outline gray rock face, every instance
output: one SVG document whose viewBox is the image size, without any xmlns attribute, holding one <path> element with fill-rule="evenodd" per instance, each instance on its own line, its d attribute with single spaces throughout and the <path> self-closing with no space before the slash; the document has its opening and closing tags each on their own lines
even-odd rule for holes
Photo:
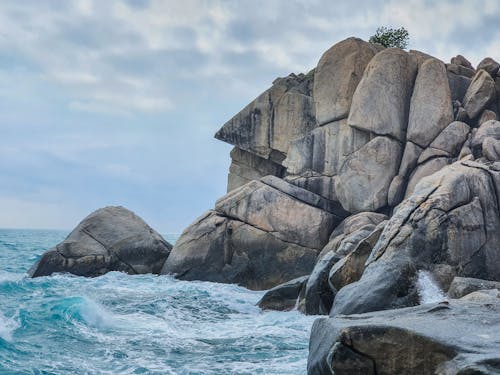
<svg viewBox="0 0 500 375">
<path fill-rule="evenodd" d="M 279 164 L 267 159 L 264 159 L 253 154 L 235 147 L 230 153 L 231 159 L 231 163 L 228 176 L 228 181 L 227 190 L 228 192 L 237 188 L 253 180 L 261 178 L 268 175 L 273 175 L 278 177 L 282 177 L 285 169 Z"/>
<path fill-rule="evenodd" d="M 308 276 L 303 276 L 279 285 L 269 290 L 265 294 L 257 304 L 261 309 L 266 310 L 288 311 L 292 310 L 298 306 L 298 300 L 308 280 Z"/>
<path fill-rule="evenodd" d="M 486 110 L 483 111 L 478 121 L 478 125 L 480 126 L 482 124 L 487 121 L 494 120 L 498 120 L 497 115 L 494 111 L 486 109 Z"/>
<path fill-rule="evenodd" d="M 475 70 L 470 68 L 465 67 L 461 65 L 451 64 L 446 64 L 446 68 L 448 72 L 461 76 L 469 78 L 473 77 L 475 73 Z"/>
<path fill-rule="evenodd" d="M 348 122 L 350 126 L 380 135 L 388 135 L 401 141 L 405 141 L 405 134 L 408 117 L 410 100 L 417 71 L 417 62 L 415 57 L 401 49 L 391 48 L 382 51 L 375 55 L 368 65 L 358 86 L 353 96 Z"/>
<path fill-rule="evenodd" d="M 348 217 L 337 226 L 331 234 L 328 244 L 323 249 L 319 257 L 331 251 L 335 252 L 342 257 L 348 254 L 355 249 L 359 242 L 369 235 L 378 225 L 388 219 L 387 215 L 371 212 L 363 212 Z"/>
<path fill-rule="evenodd" d="M 464 107 L 470 119 L 472 119 L 479 115 L 495 98 L 495 83 L 491 76 L 485 70 L 479 70 L 472 80 L 470 85 L 465 94 L 463 101 Z"/>
<path fill-rule="evenodd" d="M 185 280 L 200 280 L 227 283 L 235 283 L 254 290 L 268 289 L 295 278 L 309 274 L 314 266 L 317 254 L 317 250 L 280 240 L 271 233 L 262 230 L 238 220 L 233 220 L 214 211 L 209 211 L 188 227 L 179 238 L 162 270 L 161 274 L 174 274 L 177 278 Z"/>
<path fill-rule="evenodd" d="M 422 147 L 428 146 L 445 127 L 453 121 L 453 110 L 446 69 L 443 63 L 436 59 L 428 59 L 422 65 L 418 72 L 415 82 L 415 86 L 411 100 L 407 133 L 407 140 L 412 142 Z"/>
<path fill-rule="evenodd" d="M 418 302 L 415 280 L 416 271 L 423 269 L 430 271 L 438 264 L 448 264 L 454 268 L 456 276 L 473 277 L 500 281 L 500 230 L 500 215 L 497 204 L 500 188 L 500 173 L 495 167 L 469 161 L 457 162 L 422 180 L 416 187 L 411 197 L 398 206 L 373 250 L 368 261 L 368 265 L 359 281 L 342 288 L 337 294 L 332 309 L 332 315 L 347 314 L 410 306 Z"/>
<path fill-rule="evenodd" d="M 411 172 L 413 171 L 417 164 L 417 161 L 423 149 L 411 142 L 407 142 L 402 157 L 398 175 L 403 177 L 403 179 L 408 177 Z"/>
<path fill-rule="evenodd" d="M 448 82 L 450 89 L 451 97 L 453 101 L 457 100 L 461 103 L 469 86 L 471 82 L 471 78 L 453 73 L 453 72 L 448 71 Z"/>
<path fill-rule="evenodd" d="M 379 238 L 385 226 L 386 222 L 385 220 L 379 224 L 368 234 L 364 234 L 362 240 L 356 242 L 356 246 L 346 256 L 336 263 L 330 270 L 328 277 L 328 282 L 332 291 L 336 292 L 345 286 L 359 280 L 364 272 L 366 262 L 372 250 Z M 358 233 L 363 232 L 363 230 L 359 230 Z"/>
<path fill-rule="evenodd" d="M 328 240 L 329 236 L 335 225 L 335 218 L 332 213 L 324 211 L 330 207 L 326 205 L 321 208 L 317 207 L 326 201 L 312 193 L 294 186 L 271 176 L 258 181 L 253 181 L 230 193 L 220 199 L 216 202 L 215 209 L 226 216 L 242 221 L 267 232 L 272 232 L 277 237 L 285 241 L 291 242 L 320 250 Z"/>
<path fill-rule="evenodd" d="M 313 75 L 291 75 L 287 77 L 278 79 L 274 82 L 272 87 L 263 93 L 225 124 L 216 134 L 216 138 L 231 144 L 241 149 L 252 153 L 264 159 L 270 159 L 279 163 L 283 160 L 290 141 L 305 134 L 315 126 L 315 120 L 313 104 L 311 97 Z"/>
<path fill-rule="evenodd" d="M 408 198 L 414 191 L 417 184 L 425 177 L 429 176 L 445 167 L 446 165 L 450 164 L 451 160 L 445 156 L 446 157 L 434 157 L 437 155 L 435 154 L 418 166 L 410 176 L 409 180 L 407 184 L 406 189 L 405 198 Z M 435 149 L 434 150 L 439 152 L 439 150 Z"/>
<path fill-rule="evenodd" d="M 500 139 L 500 122 L 492 120 L 493 121 L 488 121 L 482 124 L 473 134 L 470 145 L 474 151 L 482 147 L 482 145 L 486 138 Z"/>
<path fill-rule="evenodd" d="M 402 145 L 397 141 L 387 137 L 376 137 L 365 145 L 359 150 L 348 156 L 341 169 L 335 182 L 335 190 L 338 200 L 347 211 L 355 213 L 366 211 L 375 211 L 382 207 L 387 206 L 388 202 L 387 198 L 388 190 L 392 180 L 398 171 L 399 164 L 402 154 Z"/>
<path fill-rule="evenodd" d="M 231 192 L 217 201 L 215 211 L 211 211 L 201 217 L 185 230 L 175 245 L 162 271 L 163 274 L 174 274 L 184 280 L 203 280 L 228 283 L 237 283 L 251 289 L 267 289 L 297 277 L 309 274 L 312 270 L 319 252 L 327 242 L 331 231 L 347 214 L 319 196 L 272 176 L 268 176 L 258 181 L 253 181 Z"/>
<path fill-rule="evenodd" d="M 449 288 L 448 292 L 448 296 L 452 298 L 461 298 L 471 293 L 482 290 L 492 289 L 496 289 L 500 290 L 500 282 L 496 281 L 492 281 L 472 278 L 459 277 L 455 277 L 452 282 Z"/>
<path fill-rule="evenodd" d="M 346 118 L 349 113 L 352 97 L 367 65 L 374 55 L 378 52 L 376 46 L 357 38 L 349 38 L 336 44 L 323 54 L 315 71 L 314 87 L 313 94 L 315 104 L 316 116 L 318 124 L 321 125 L 341 119 Z"/>
<path fill-rule="evenodd" d="M 494 162 L 496 161 L 500 161 L 500 140 L 490 137 L 488 137 L 483 141 L 482 146 L 482 153 L 484 157 L 490 161 Z"/>
<path fill-rule="evenodd" d="M 491 77 L 495 78 L 498 74 L 500 68 L 500 64 L 488 56 L 487 58 L 483 59 L 478 65 L 477 70 L 481 70 L 482 69 L 486 71 Z"/>
<path fill-rule="evenodd" d="M 340 257 L 331 251 L 319 258 L 307 282 L 305 290 L 305 313 L 310 315 L 323 314 L 328 314 L 331 308 L 333 302 L 334 294 L 330 288 L 328 282 L 328 274 L 333 265 L 339 261 Z"/>
<path fill-rule="evenodd" d="M 287 158 L 282 164 L 286 167 L 289 174 L 293 176 L 300 176 L 306 178 L 310 176 L 322 176 L 324 181 L 325 177 L 330 179 L 326 182 L 332 182 L 331 178 L 339 173 L 340 168 L 343 164 L 348 156 L 358 150 L 370 140 L 370 135 L 347 126 L 345 119 L 327 124 L 315 129 L 305 136 L 295 141 L 291 144 Z M 319 186 L 313 191 L 331 200 L 337 200 L 334 189 L 325 189 L 320 183 Z"/>
<path fill-rule="evenodd" d="M 134 274 L 153 273 L 158 274 L 169 254 L 172 246 L 135 214 L 122 207 L 107 207 L 98 210 L 86 217 L 68 236 L 65 240 L 43 254 L 40 259 L 28 272 L 31 277 L 47 276 L 57 272 L 66 272 L 81 276 L 99 276 L 111 271 L 119 271 Z"/>
<path fill-rule="evenodd" d="M 457 55 L 451 59 L 451 64 L 459 65 L 470 69 L 473 69 L 473 67 L 471 63 L 463 56 L 461 55 Z"/>
<path fill-rule="evenodd" d="M 463 301 L 453 301 L 449 303 L 433 304 L 403 309 L 356 315 L 316 319 L 312 329 L 309 349 L 308 374 L 313 375 L 393 374 L 404 375 L 424 374 L 455 375 L 475 374 L 484 375 L 500 373 L 500 355 L 498 349 L 500 345 L 500 303 L 492 300 L 488 303 L 475 303 Z"/>
</svg>

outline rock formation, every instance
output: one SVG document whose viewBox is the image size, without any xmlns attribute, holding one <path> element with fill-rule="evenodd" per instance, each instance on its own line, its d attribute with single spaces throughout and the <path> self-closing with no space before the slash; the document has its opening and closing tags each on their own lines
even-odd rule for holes
<svg viewBox="0 0 500 375">
<path fill-rule="evenodd" d="M 31 277 L 47 276 L 57 272 L 66 272 L 81 276 L 99 276 L 111 271 L 119 271 L 131 274 L 159 273 L 171 250 L 172 246 L 150 227 L 139 217 L 132 212 L 122 207 L 107 207 L 98 210 L 86 217 L 68 236 L 65 240 L 43 254 L 39 260 L 28 272 Z"/>
<path fill-rule="evenodd" d="M 447 64 L 423 52 L 380 47 L 351 37 L 332 46 L 309 73 L 279 78 L 265 91 L 222 126 L 215 137 L 233 145 L 226 195 L 218 200 L 213 208 L 187 227 L 171 251 L 153 232 L 139 243 L 163 244 L 162 257 L 138 261 L 127 244 L 122 252 L 123 231 L 100 236 L 101 229 L 90 237 L 79 227 L 63 243 L 43 256 L 33 274 L 47 274 L 58 270 L 96 275 L 112 269 L 173 274 L 180 279 L 235 283 L 253 289 L 270 289 L 258 304 L 264 309 L 288 310 L 295 308 L 307 314 L 330 314 L 330 318 L 317 321 L 312 332 L 308 371 L 312 374 L 500 374 L 499 337 L 494 331 L 500 327 L 497 287 L 500 277 L 500 64 L 490 57 L 481 61 L 475 70 L 466 58 L 458 54 Z M 444 304 L 415 307 L 424 301 L 420 281 L 423 274 L 452 298 L 464 297 Z M 468 328 L 476 335 L 464 334 Z"/>
</svg>

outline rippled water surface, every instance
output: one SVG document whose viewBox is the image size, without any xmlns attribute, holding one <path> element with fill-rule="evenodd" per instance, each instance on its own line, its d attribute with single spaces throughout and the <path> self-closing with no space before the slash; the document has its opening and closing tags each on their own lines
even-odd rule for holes
<svg viewBox="0 0 500 375">
<path fill-rule="evenodd" d="M 25 273 L 43 251 L 62 240 L 67 233 L 56 231 L 0 230 L 0 374 L 301 374 L 305 373 L 309 333 L 314 317 L 307 317 L 295 312 L 263 312 L 254 305 L 264 293 L 250 291 L 237 286 L 202 282 L 182 282 L 169 277 L 148 275 L 130 276 L 115 272 L 96 278 L 87 278 L 65 275 L 28 279 Z M 176 238 L 166 236 L 172 243 Z"/>
</svg>

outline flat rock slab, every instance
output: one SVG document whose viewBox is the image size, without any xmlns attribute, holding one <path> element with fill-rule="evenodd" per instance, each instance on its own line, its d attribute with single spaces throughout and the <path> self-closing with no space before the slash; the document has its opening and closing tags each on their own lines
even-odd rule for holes
<svg viewBox="0 0 500 375">
<path fill-rule="evenodd" d="M 122 207 L 107 207 L 95 211 L 83 220 L 69 235 L 64 241 L 43 254 L 39 261 L 29 271 L 30 277 L 46 276 L 56 272 L 66 272 L 81 276 L 98 276 L 111 271 L 120 271 L 132 274 L 153 273 L 158 274 L 173 247 L 139 217 L 132 212 Z"/>
<path fill-rule="evenodd" d="M 487 304 L 462 301 L 454 301 L 447 303 L 424 305 L 416 307 L 364 314 L 316 319 L 312 329 L 309 348 L 308 375 L 356 375 L 399 375 L 432 374 L 445 375 L 474 374 L 483 375 L 500 373 L 500 302 L 491 301 Z"/>
</svg>

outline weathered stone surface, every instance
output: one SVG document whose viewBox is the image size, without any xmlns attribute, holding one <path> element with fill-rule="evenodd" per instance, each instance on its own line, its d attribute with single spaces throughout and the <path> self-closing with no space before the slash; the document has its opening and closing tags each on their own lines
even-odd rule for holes
<svg viewBox="0 0 500 375">
<path fill-rule="evenodd" d="M 498 350 L 500 343 L 500 303 L 494 300 L 484 303 L 457 301 L 365 314 L 316 319 L 312 329 L 309 349 L 308 368 L 308 375 L 334 374 L 339 375 L 367 374 L 408 375 L 423 374 L 456 375 L 474 374 L 483 375 L 500 374 L 500 355 Z"/>
<path fill-rule="evenodd" d="M 496 120 L 497 120 L 497 115 L 494 111 L 487 109 L 483 111 L 478 121 L 478 125 L 480 126 L 482 124 L 487 121 Z"/>
<path fill-rule="evenodd" d="M 153 273 L 158 274 L 173 247 L 139 217 L 132 212 L 122 207 L 105 207 L 94 212 L 85 218 L 68 236 L 65 240 L 43 254 L 39 260 L 28 272 L 31 277 L 45 276 L 58 272 L 66 272 L 81 276 L 99 276 L 111 271 L 119 271 L 134 274 Z"/>
<path fill-rule="evenodd" d="M 388 194 L 388 205 L 393 207 L 400 203 L 404 197 L 406 186 L 406 182 L 403 176 L 397 175 L 393 179 L 389 187 Z"/>
<path fill-rule="evenodd" d="M 416 272 L 423 269 L 432 271 L 436 264 L 447 264 L 453 267 L 457 276 L 472 277 L 494 280 L 500 280 L 500 230 L 500 215 L 498 207 L 498 199 L 500 188 L 500 172 L 492 166 L 470 161 L 457 162 L 422 180 L 416 187 L 411 197 L 399 205 L 387 224 L 368 261 L 368 265 L 359 281 L 342 288 L 337 294 L 332 309 L 332 315 L 347 314 L 410 306 L 418 302 L 415 283 Z"/>
<path fill-rule="evenodd" d="M 451 64 L 446 64 L 446 68 L 448 72 L 461 76 L 467 77 L 468 78 L 472 78 L 475 74 L 475 70 L 470 68 L 465 67 L 461 65 Z"/>
<path fill-rule="evenodd" d="M 485 158 L 491 161 L 500 161 L 500 140 L 490 137 L 488 137 L 483 141 L 482 146 L 482 153 Z"/>
<path fill-rule="evenodd" d="M 480 126 L 473 134 L 470 144 L 471 148 L 474 150 L 480 149 L 485 139 L 489 137 L 496 139 L 500 139 L 500 121 L 487 121 Z"/>
<path fill-rule="evenodd" d="M 423 149 L 411 142 L 407 142 L 404 150 L 399 169 L 398 175 L 402 176 L 403 178 L 407 178 L 417 165 L 417 161 Z"/>
<path fill-rule="evenodd" d="M 339 261 L 340 257 L 331 251 L 319 258 L 307 282 L 305 290 L 305 313 L 309 315 L 323 314 L 325 315 L 329 313 L 334 298 L 334 294 L 330 288 L 328 282 L 328 274 L 333 265 Z"/>
<path fill-rule="evenodd" d="M 347 211 L 355 213 L 366 211 L 374 211 L 387 205 L 387 192 L 393 178 L 397 173 L 402 153 L 402 145 L 397 141 L 387 137 L 376 137 L 357 151 L 347 157 L 346 161 L 341 168 L 335 183 L 335 190 L 338 200 Z"/>
<path fill-rule="evenodd" d="M 251 181 L 268 175 L 272 175 L 282 177 L 285 169 L 279 164 L 267 159 L 264 159 L 253 154 L 235 147 L 230 154 L 232 160 L 231 163 L 228 176 L 228 183 L 227 190 L 228 192 L 237 188 Z"/>
<path fill-rule="evenodd" d="M 416 50 L 409 50 L 409 53 L 413 56 L 414 56 L 417 62 L 418 68 L 419 69 L 424 62 L 429 59 L 436 59 L 436 58 L 430 55 L 420 51 Z"/>
<path fill-rule="evenodd" d="M 286 155 L 291 142 L 292 141 L 303 136 L 316 127 L 316 120 L 314 114 L 314 104 L 311 96 L 292 90 L 285 93 L 277 102 L 274 109 L 274 115 L 271 122 L 270 139 L 270 149 L 278 151 Z"/>
<path fill-rule="evenodd" d="M 400 49 L 394 48 L 388 48 L 375 55 L 366 68 L 363 77 L 354 94 L 352 101 L 351 109 L 348 119 L 348 124 L 353 127 L 371 132 L 380 135 L 389 135 L 404 142 L 409 109 L 410 99 L 417 70 L 417 63 L 415 57 Z"/>
<path fill-rule="evenodd" d="M 366 238 L 379 224 L 388 219 L 387 215 L 373 212 L 362 212 L 348 217 L 341 222 L 334 230 L 331 234 L 328 244 L 323 249 L 319 257 L 320 258 L 325 254 L 332 251 L 341 256 L 345 256 L 355 249 L 359 242 Z"/>
<path fill-rule="evenodd" d="M 456 74 L 452 72 L 448 71 L 447 78 L 448 76 L 448 85 L 449 83 L 451 97 L 453 101 L 457 100 L 461 103 L 469 86 L 471 82 L 471 78 Z"/>
<path fill-rule="evenodd" d="M 418 165 L 433 157 L 440 156 L 449 157 L 453 157 L 457 156 L 468 137 L 471 128 L 465 123 L 457 121 L 454 121 L 445 128 L 435 139 L 429 146 L 428 148 L 423 151 L 418 160 Z"/>
<path fill-rule="evenodd" d="M 315 104 L 316 116 L 318 124 L 321 125 L 347 117 L 351 106 L 352 97 L 356 88 L 362 77 L 364 71 L 368 63 L 377 52 L 377 47 L 358 38 L 349 38 L 336 44 L 323 54 L 315 71 L 313 95 Z"/>
<path fill-rule="evenodd" d="M 291 144 L 287 158 L 282 164 L 287 167 L 288 176 L 287 180 L 297 185 L 308 189 L 330 200 L 337 200 L 334 186 L 334 178 L 349 155 L 358 150 L 370 140 L 370 134 L 348 127 L 345 120 L 330 123 L 315 129 L 304 137 L 295 141 Z"/>
<path fill-rule="evenodd" d="M 385 220 L 380 223 L 360 241 L 357 244 L 352 251 L 336 263 L 330 270 L 328 277 L 328 282 L 331 290 L 335 293 L 343 287 L 360 279 L 364 271 L 366 262 L 372 250 L 379 238 L 385 226 L 386 222 Z"/>
<path fill-rule="evenodd" d="M 253 181 L 231 192 L 217 201 L 215 206 L 215 210 L 229 217 L 246 223 L 266 232 L 270 232 L 279 239 L 303 246 L 320 250 L 327 242 L 332 229 L 344 218 L 335 215 L 324 210 L 329 207 L 325 200 L 310 192 L 290 184 L 273 176 L 269 176 L 259 181 Z"/>
<path fill-rule="evenodd" d="M 287 77 L 275 80 L 272 86 L 258 97 L 224 125 L 216 134 L 216 138 L 231 144 L 241 149 L 252 153 L 264 159 L 270 159 L 279 163 L 283 160 L 290 141 L 305 134 L 315 126 L 314 110 L 311 97 L 313 74 L 299 75 L 292 74 Z"/>
<path fill-rule="evenodd" d="M 261 309 L 266 310 L 289 311 L 297 307 L 300 294 L 308 280 L 308 276 L 302 276 L 279 285 L 269 290 L 265 294 L 257 304 Z"/>
<path fill-rule="evenodd" d="M 500 282 L 480 279 L 460 277 L 455 277 L 452 282 L 449 288 L 448 293 L 449 298 L 461 298 L 471 293 L 481 290 L 492 289 L 496 289 L 500 290 Z"/>
<path fill-rule="evenodd" d="M 483 70 L 479 70 L 473 78 L 470 85 L 465 94 L 463 101 L 464 107 L 467 112 L 468 116 L 472 119 L 479 115 L 495 98 L 495 85 L 494 81 L 488 73 Z"/>
<path fill-rule="evenodd" d="M 411 99 L 407 135 L 407 140 L 412 142 L 422 147 L 428 146 L 444 128 L 453 121 L 453 110 L 450 90 L 445 67 L 443 63 L 436 59 L 429 59 L 424 62 L 419 70 L 415 81 L 415 85 Z"/>
<path fill-rule="evenodd" d="M 491 77 L 495 78 L 498 74 L 500 68 L 500 64 L 488 56 L 487 58 L 485 58 L 478 64 L 477 69 L 478 71 L 482 69 L 486 71 Z"/>
<path fill-rule="evenodd" d="M 406 189 L 405 198 L 408 198 L 414 191 L 415 187 L 423 178 L 431 175 L 436 172 L 440 170 L 451 162 L 451 159 L 444 157 L 436 157 L 428 160 L 422 164 L 417 167 L 411 175 L 408 182 Z"/>
<path fill-rule="evenodd" d="M 451 64 L 459 65 L 473 70 L 473 67 L 471 63 L 465 57 L 461 55 L 454 56 L 456 57 L 451 58 Z"/>
<path fill-rule="evenodd" d="M 290 148 L 287 158 L 282 164 L 287 167 L 287 173 L 294 175 L 300 175 L 310 171 L 314 171 L 326 176 L 335 176 L 344 162 L 347 156 L 358 150 L 370 140 L 369 134 L 360 131 L 347 126 L 345 119 L 340 121 L 333 122 L 315 129 L 302 138 L 293 142 Z"/>
<path fill-rule="evenodd" d="M 209 211 L 198 219 L 186 229 L 176 243 L 169 257 L 162 270 L 161 274 L 174 274 L 178 278 L 185 280 L 201 280 L 226 283 L 236 283 L 250 289 L 261 290 L 270 288 L 295 278 L 309 274 L 313 269 L 318 251 L 289 242 L 282 241 L 271 233 L 262 230 L 238 220 L 234 220 L 214 211 Z"/>
</svg>

